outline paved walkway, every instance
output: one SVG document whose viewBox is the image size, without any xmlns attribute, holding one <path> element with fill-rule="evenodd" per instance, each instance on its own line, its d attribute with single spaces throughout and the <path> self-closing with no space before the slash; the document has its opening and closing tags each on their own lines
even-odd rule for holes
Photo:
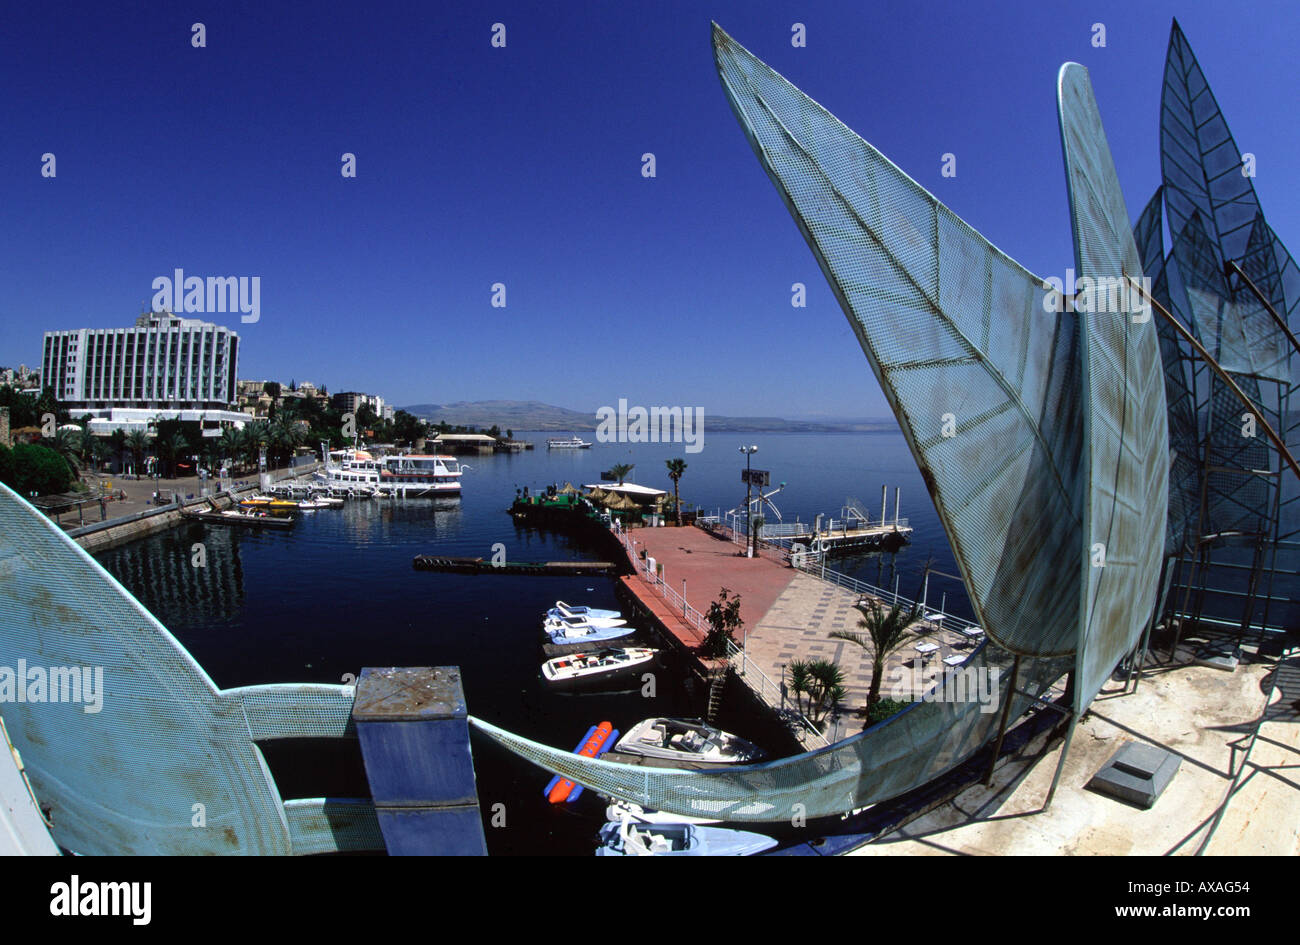
<svg viewBox="0 0 1300 945">
<path fill-rule="evenodd" d="M 784 667 L 796 660 L 827 659 L 837 663 L 844 672 L 847 694 L 842 711 L 856 712 L 864 706 L 870 686 L 872 667 L 871 651 L 853 643 L 829 637 L 833 631 L 863 632 L 858 625 L 862 615 L 853 607 L 860 597 L 851 591 L 796 570 L 792 580 L 748 636 L 748 655 L 772 680 L 781 681 Z M 920 694 L 940 677 L 944 658 L 969 654 L 974 646 L 960 633 L 945 631 L 932 624 L 917 623 L 906 644 L 888 659 L 881 689 L 883 697 L 902 698 Z M 915 648 L 917 644 L 938 646 L 923 660 Z"/>
<path fill-rule="evenodd" d="M 655 528 L 637 528 L 628 531 L 637 554 L 643 549 L 664 566 L 663 581 L 676 592 L 682 593 L 682 579 L 686 580 L 686 601 L 700 613 L 705 613 L 724 587 L 741 596 L 741 617 L 746 627 L 752 630 L 763 618 L 798 572 L 765 557 L 748 559 L 737 553 L 737 546 L 692 526 Z"/>
<path fill-rule="evenodd" d="M 735 641 L 744 647 L 746 660 L 779 686 L 791 661 L 827 659 L 837 663 L 844 672 L 847 695 L 840 711 L 850 717 L 840 723 L 839 735 L 850 734 L 858 728 L 852 716 L 866 704 L 872 669 L 871 651 L 850 642 L 830 638 L 832 631 L 859 631 L 858 594 L 778 562 L 774 557 L 745 558 L 737 545 L 694 527 L 637 528 L 628 532 L 638 553 L 643 550 L 663 566 L 663 583 L 680 593 L 685 578 L 685 598 L 692 607 L 704 614 L 723 586 L 740 595 L 744 628 Z M 888 659 L 881 695 L 903 699 L 918 697 L 948 668 L 942 660 L 967 655 L 974 646 L 965 636 L 920 622 L 906 645 Z M 699 643 L 699 634 L 692 626 L 670 614 L 658 591 L 638 576 L 623 579 L 639 598 L 657 608 L 669 630 L 689 647 Z M 916 645 L 935 647 L 923 660 Z"/>
</svg>

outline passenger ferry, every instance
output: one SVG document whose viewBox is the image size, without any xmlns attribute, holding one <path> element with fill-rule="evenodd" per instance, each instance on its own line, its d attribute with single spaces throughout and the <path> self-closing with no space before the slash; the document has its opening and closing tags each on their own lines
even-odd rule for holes
<svg viewBox="0 0 1300 945">
<path fill-rule="evenodd" d="M 459 496 L 461 490 L 462 467 L 453 456 L 425 454 L 398 454 L 376 457 L 363 449 L 330 452 L 331 463 L 314 477 L 326 486 L 332 494 L 361 495 L 395 495 L 401 497 Z"/>
<path fill-rule="evenodd" d="M 589 449 L 593 444 L 583 440 L 579 437 L 575 435 L 567 438 L 550 438 L 547 442 L 548 449 Z"/>
</svg>

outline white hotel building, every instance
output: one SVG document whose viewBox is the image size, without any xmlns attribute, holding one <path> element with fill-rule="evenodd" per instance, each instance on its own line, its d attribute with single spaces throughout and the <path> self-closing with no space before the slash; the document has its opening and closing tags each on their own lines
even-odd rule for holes
<svg viewBox="0 0 1300 945">
<path fill-rule="evenodd" d="M 102 434 L 117 429 L 145 429 L 154 417 L 202 422 L 205 435 L 219 435 L 222 425 L 243 426 L 249 416 L 229 409 L 235 400 L 239 339 L 237 333 L 225 327 L 195 319 L 181 318 L 165 311 L 141 314 L 134 327 L 45 332 L 43 345 L 42 378 L 74 419 L 91 414 L 91 431 Z"/>
</svg>

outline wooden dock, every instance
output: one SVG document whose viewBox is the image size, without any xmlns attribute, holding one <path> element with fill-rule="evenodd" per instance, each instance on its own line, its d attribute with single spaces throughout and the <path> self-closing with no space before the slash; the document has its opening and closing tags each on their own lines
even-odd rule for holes
<svg viewBox="0 0 1300 945">
<path fill-rule="evenodd" d="M 580 576 L 604 576 L 616 574 L 617 567 L 613 562 L 591 561 L 508 562 L 495 562 L 478 557 L 459 557 L 418 555 L 413 558 L 413 568 L 417 570 L 450 573 L 485 575 Z"/>
<path fill-rule="evenodd" d="M 186 520 L 203 522 L 207 524 L 214 524 L 243 527 L 282 529 L 291 528 L 295 523 L 296 519 L 292 517 L 279 517 L 271 515 L 262 516 L 246 515 L 227 515 L 221 512 L 209 511 L 181 511 L 181 517 Z"/>
</svg>

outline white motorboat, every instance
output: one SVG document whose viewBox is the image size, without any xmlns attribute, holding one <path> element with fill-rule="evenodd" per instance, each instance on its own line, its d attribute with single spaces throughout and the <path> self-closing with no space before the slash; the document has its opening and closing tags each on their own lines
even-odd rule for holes
<svg viewBox="0 0 1300 945">
<path fill-rule="evenodd" d="M 570 605 L 563 601 L 557 600 L 555 606 L 547 611 L 548 616 L 557 617 L 619 618 L 622 612 L 611 610 L 594 608 L 583 605 Z"/>
<path fill-rule="evenodd" d="M 642 721 L 633 726 L 616 745 L 615 751 L 663 759 L 721 764 L 740 764 L 760 760 L 766 753 L 748 741 L 694 719 L 650 718 Z"/>
<path fill-rule="evenodd" d="M 684 823 L 649 824 L 623 820 L 605 824 L 600 831 L 601 844 L 596 851 L 596 856 L 683 856 L 754 855 L 775 847 L 778 842 L 773 838 L 752 832 Z"/>
<path fill-rule="evenodd" d="M 542 667 L 542 676 L 551 683 L 575 682 L 604 677 L 614 676 L 651 662 L 658 652 L 655 648 L 606 648 L 589 652 L 580 652 L 548 660 Z"/>
<path fill-rule="evenodd" d="M 607 821 L 616 823 L 629 819 L 635 822 L 654 824 L 681 823 L 703 825 L 716 824 L 722 822 L 717 819 L 674 814 L 646 808 L 630 802 L 612 799 L 606 809 Z"/>
<path fill-rule="evenodd" d="M 547 615 L 543 620 L 543 628 L 549 634 L 557 632 L 575 633 L 602 630 L 625 626 L 628 623 L 626 619 L 615 617 L 554 617 Z"/>
</svg>

